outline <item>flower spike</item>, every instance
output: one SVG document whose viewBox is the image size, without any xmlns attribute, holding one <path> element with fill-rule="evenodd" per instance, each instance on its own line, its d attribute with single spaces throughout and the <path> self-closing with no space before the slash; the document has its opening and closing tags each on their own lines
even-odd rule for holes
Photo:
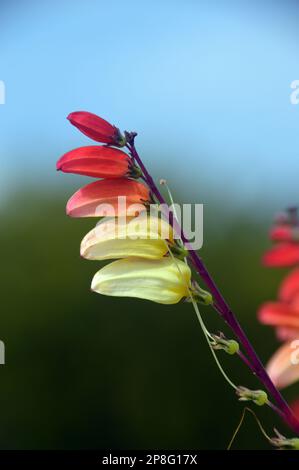
<svg viewBox="0 0 299 470">
<path fill-rule="evenodd" d="M 243 330 L 238 320 L 227 303 L 201 258 L 194 249 L 182 229 L 175 210 L 171 211 L 155 182 L 137 152 L 134 141 L 137 134 L 133 132 L 125 132 L 123 136 L 119 129 L 98 116 L 85 112 L 75 112 L 68 116 L 69 121 L 84 134 L 95 141 L 105 143 L 106 147 L 95 146 L 83 147 L 67 153 L 58 161 L 57 168 L 64 172 L 70 172 L 103 179 L 84 186 L 71 197 L 67 205 L 67 214 L 72 217 L 106 217 L 102 222 L 84 237 L 81 246 L 81 255 L 89 259 L 106 259 L 122 258 L 107 265 L 97 272 L 92 281 L 92 290 L 104 295 L 140 298 L 163 304 L 174 304 L 183 299 L 191 301 L 212 353 L 221 372 L 229 384 L 235 389 L 240 400 L 246 401 L 250 400 L 260 406 L 267 404 L 281 416 L 294 432 L 299 432 L 299 424 L 282 396 L 271 380 Z M 267 393 L 262 390 L 250 390 L 244 387 L 238 387 L 230 379 L 221 366 L 214 349 L 223 349 L 229 354 L 237 353 L 239 348 L 237 341 L 227 339 L 222 335 L 211 335 L 205 326 L 198 308 L 198 302 L 212 306 L 227 324 L 242 347 L 242 352 L 238 355 L 257 377 L 275 401 L 275 405 L 268 401 Z M 299 244 L 294 232 L 299 227 L 297 210 L 290 209 L 285 217 L 275 223 L 282 225 L 272 232 L 272 238 L 279 243 L 264 256 L 264 264 L 268 266 L 290 266 L 299 263 Z M 108 217 L 120 218 L 124 216 L 132 218 L 134 226 L 138 215 L 143 214 L 145 220 L 152 217 L 151 204 L 164 206 L 162 214 L 167 216 L 176 236 L 171 234 L 166 239 L 158 233 L 158 237 L 131 240 L 132 230 L 128 226 L 131 219 L 123 225 L 120 219 L 116 219 L 117 235 L 111 232 L 111 221 Z M 279 321 L 275 325 L 280 336 L 293 334 L 297 329 L 297 316 L 299 301 L 295 283 L 293 278 L 283 287 L 278 304 L 286 304 L 291 312 L 288 316 L 288 324 L 284 323 L 279 315 L 273 320 L 272 310 L 270 321 Z M 209 291 L 202 290 L 193 280 L 189 264 L 201 278 Z M 130 155 L 108 146 L 119 147 L 126 146 Z M 144 235 L 153 234 L 144 227 L 140 230 Z M 104 233 L 98 234 L 97 228 L 105 228 Z M 132 179 L 142 177 L 142 183 Z M 285 225 L 291 225 L 291 231 Z M 166 182 L 160 181 L 167 187 Z M 171 202 L 172 197 L 168 188 Z"/>
</svg>

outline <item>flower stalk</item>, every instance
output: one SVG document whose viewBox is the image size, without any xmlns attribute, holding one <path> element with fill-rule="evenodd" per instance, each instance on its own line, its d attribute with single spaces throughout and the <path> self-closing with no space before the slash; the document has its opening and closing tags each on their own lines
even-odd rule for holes
<svg viewBox="0 0 299 470">
<path fill-rule="evenodd" d="M 163 304 L 174 304 L 184 299 L 193 303 L 194 309 L 217 365 L 225 379 L 235 390 L 241 401 L 251 401 L 260 406 L 265 404 L 273 409 L 295 433 L 299 435 L 299 422 L 280 393 L 273 378 L 264 367 L 233 312 L 221 293 L 203 261 L 185 235 L 180 225 L 170 191 L 165 180 L 159 182 L 166 186 L 172 206 L 168 205 L 142 161 L 135 147 L 135 132 L 121 134 L 118 128 L 96 115 L 82 111 L 69 114 L 68 118 L 73 125 L 90 138 L 106 145 L 82 147 L 73 150 L 62 156 L 57 163 L 57 169 L 67 173 L 75 173 L 102 179 L 91 183 L 78 190 L 67 202 L 67 214 L 72 217 L 102 217 L 101 222 L 83 238 L 81 245 L 81 254 L 84 258 L 94 260 L 117 259 L 98 271 L 92 280 L 92 290 L 103 295 L 140 298 Z M 237 354 L 259 380 L 265 390 L 251 390 L 233 383 L 223 369 L 215 353 L 215 349 L 222 349 L 229 354 Z M 272 234 L 274 239 L 280 242 L 273 250 L 266 254 L 265 265 L 288 265 L 299 261 L 299 247 L 296 243 L 293 231 L 285 230 L 285 222 L 280 220 L 281 227 Z M 237 341 L 226 339 L 223 334 L 219 336 L 208 333 L 198 308 L 198 303 L 212 306 L 223 319 L 234 334 Z M 155 220 L 155 216 L 149 214 L 149 208 L 158 202 L 163 215 L 167 217 L 168 223 L 156 222 L 155 227 L 147 223 Z M 283 298 L 291 296 L 294 288 L 294 280 L 293 275 L 282 289 Z M 192 277 L 192 273 L 189 264 L 193 266 L 196 272 L 204 282 L 208 291 L 203 290 Z M 288 217 L 298 226 L 297 211 L 289 211 Z M 167 225 L 167 236 L 162 235 L 162 225 Z M 118 148 L 125 147 L 129 150 L 129 156 Z M 268 394 L 275 400 L 273 404 L 268 398 Z M 124 221 L 123 216 L 130 220 Z M 136 233 L 139 239 L 135 241 Z"/>
<path fill-rule="evenodd" d="M 270 378 L 261 361 L 250 342 L 233 312 L 221 293 L 203 261 L 192 247 L 186 238 L 176 218 L 172 216 L 168 218 L 174 229 L 180 236 L 188 252 L 188 258 L 192 263 L 196 271 L 205 283 L 214 300 L 212 306 L 221 316 L 232 331 L 246 354 L 239 352 L 239 356 L 247 365 L 263 385 L 267 391 L 273 398 L 276 403 L 277 407 L 275 405 L 271 406 L 292 430 L 294 432 L 299 435 L 299 423 L 283 397 Z M 126 145 L 135 163 L 137 163 L 142 171 L 144 180 L 159 203 L 165 207 L 166 203 L 156 184 L 143 163 L 136 149 L 134 141 L 137 134 L 125 132 L 127 144 Z"/>
</svg>

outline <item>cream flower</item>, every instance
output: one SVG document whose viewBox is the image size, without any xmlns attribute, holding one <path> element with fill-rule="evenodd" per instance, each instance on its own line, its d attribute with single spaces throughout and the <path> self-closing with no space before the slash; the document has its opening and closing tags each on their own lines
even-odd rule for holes
<svg viewBox="0 0 299 470">
<path fill-rule="evenodd" d="M 80 252 L 83 257 L 90 260 L 101 260 L 134 257 L 139 257 L 151 259 L 158 259 L 163 257 L 168 251 L 166 239 L 173 241 L 173 231 L 170 225 L 165 221 L 154 216 L 150 216 L 142 214 L 139 217 L 122 219 L 114 218 L 105 218 L 82 239 Z"/>
<path fill-rule="evenodd" d="M 91 287 L 93 291 L 105 295 L 124 297 L 133 297 L 150 300 L 162 304 L 174 304 L 178 302 L 183 298 L 189 296 L 189 288 L 191 277 L 191 273 L 190 269 L 184 262 L 167 257 L 156 260 L 148 260 L 140 258 L 128 258 L 115 261 L 107 265 L 96 273 L 92 281 Z"/>
</svg>

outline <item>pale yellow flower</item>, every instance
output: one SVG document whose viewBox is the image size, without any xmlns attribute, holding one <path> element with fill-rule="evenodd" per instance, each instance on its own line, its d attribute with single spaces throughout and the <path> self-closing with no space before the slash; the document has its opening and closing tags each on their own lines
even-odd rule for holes
<svg viewBox="0 0 299 470">
<path fill-rule="evenodd" d="M 143 214 L 138 217 L 125 219 L 119 218 L 105 218 L 93 229 L 85 236 L 81 243 L 80 253 L 84 258 L 92 260 L 101 260 L 134 257 L 139 257 L 151 259 L 155 259 L 162 258 L 168 251 L 166 240 L 173 242 L 173 229 L 167 222 L 155 216 L 151 216 Z"/>
<path fill-rule="evenodd" d="M 166 257 L 158 260 L 153 260 L 138 258 L 129 258 L 115 261 L 107 265 L 96 273 L 92 281 L 91 287 L 93 291 L 106 295 L 124 297 L 133 297 L 145 299 L 164 304 L 174 304 L 178 302 L 183 298 L 188 296 L 191 277 L 191 272 L 189 267 L 183 262 L 178 259 L 174 260 L 170 257 Z"/>
</svg>

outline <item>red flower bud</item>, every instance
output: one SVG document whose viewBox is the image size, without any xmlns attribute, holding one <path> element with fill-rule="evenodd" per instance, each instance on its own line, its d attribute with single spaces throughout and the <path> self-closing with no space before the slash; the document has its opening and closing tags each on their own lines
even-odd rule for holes
<svg viewBox="0 0 299 470">
<path fill-rule="evenodd" d="M 120 150 L 114 148 L 103 146 L 87 146 L 85 147 L 81 147 L 68 152 L 59 159 L 56 166 L 57 169 L 67 173 L 72 173 L 94 177 L 101 178 L 118 178 L 129 174 L 131 160 L 128 155 Z"/>
<path fill-rule="evenodd" d="M 293 243 L 281 243 L 268 250 L 264 255 L 262 260 L 264 265 L 270 267 L 285 267 L 292 266 L 299 263 L 299 244 Z"/>
<path fill-rule="evenodd" d="M 144 203 L 148 202 L 150 198 L 149 189 L 143 184 L 134 180 L 126 178 L 119 178 L 115 179 L 109 179 L 99 180 L 85 186 L 77 191 L 68 201 L 66 209 L 67 215 L 74 217 L 96 217 L 125 215 L 132 216 L 146 209 Z"/>
<path fill-rule="evenodd" d="M 119 129 L 109 123 L 105 120 L 94 114 L 87 112 L 81 111 L 77 111 L 79 112 L 74 112 L 68 115 L 67 119 L 84 134 L 95 141 L 109 144 L 119 146 L 125 145 L 125 139 L 120 133 Z"/>
<path fill-rule="evenodd" d="M 276 241 L 292 241 L 292 227 L 288 225 L 280 225 L 273 227 L 270 231 L 270 236 L 271 240 Z"/>
<path fill-rule="evenodd" d="M 299 294 L 299 268 L 296 268 L 287 275 L 283 281 L 280 288 L 279 293 L 279 297 L 282 302 L 291 302 L 294 298 L 296 296 Z"/>
</svg>

